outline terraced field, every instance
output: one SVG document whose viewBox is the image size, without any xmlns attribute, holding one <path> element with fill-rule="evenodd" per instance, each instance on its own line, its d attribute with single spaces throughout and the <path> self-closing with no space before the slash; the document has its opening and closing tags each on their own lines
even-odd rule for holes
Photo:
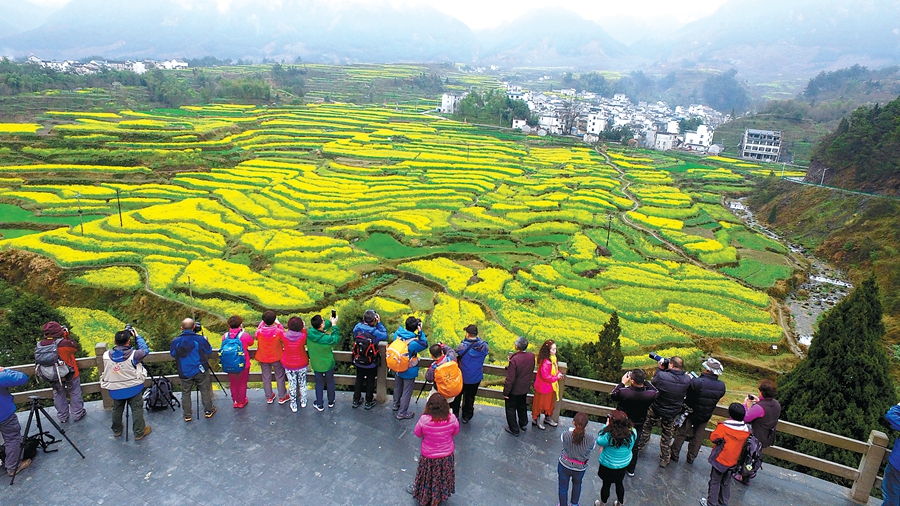
<svg viewBox="0 0 900 506">
<path fill-rule="evenodd" d="M 34 137 L 38 123 L 0 136 L 0 199 L 45 217 L 103 216 L 80 223 L 2 240 L 0 247 L 33 251 L 74 270 L 70 282 L 105 289 L 146 290 L 223 317 L 236 312 L 252 322 L 263 308 L 306 313 L 361 298 L 391 319 L 414 312 L 425 317 L 430 336 L 455 343 L 463 323 L 477 323 L 501 360 L 516 336 L 577 342 L 592 340 L 613 311 L 619 312 L 627 366 L 645 364 L 647 351 L 688 356 L 730 347 L 766 349 L 782 340 L 782 329 L 773 323 L 765 288 L 791 273 L 782 246 L 746 229 L 720 202 L 723 192 L 746 190 L 749 173 L 767 174 L 769 169 L 726 159 L 688 163 L 656 153 L 593 150 L 586 146 L 548 146 L 546 141 L 506 131 L 486 130 L 419 113 L 414 106 L 384 107 L 326 103 L 282 108 L 224 105 L 110 114 L 47 112 L 55 123 L 47 136 Z M 232 166 L 190 169 L 176 159 L 200 152 L 226 154 L 244 160 Z M 95 163 L 122 152 L 174 159 L 173 167 Z"/>
</svg>

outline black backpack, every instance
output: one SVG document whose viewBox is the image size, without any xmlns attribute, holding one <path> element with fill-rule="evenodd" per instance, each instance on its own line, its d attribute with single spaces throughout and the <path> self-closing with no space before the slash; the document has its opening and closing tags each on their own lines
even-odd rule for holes
<svg viewBox="0 0 900 506">
<path fill-rule="evenodd" d="M 376 338 L 371 332 L 365 331 L 361 331 L 354 336 L 354 344 L 352 350 L 352 360 L 355 365 L 367 366 L 376 363 L 378 351 L 375 345 Z"/>
<path fill-rule="evenodd" d="M 38 434 L 23 438 L 21 444 L 21 448 L 24 448 L 24 453 L 22 460 L 34 459 L 36 456 L 40 438 Z M 4 444 L 0 446 L 0 462 L 5 462 L 6 458 L 6 448 Z"/>
<path fill-rule="evenodd" d="M 735 473 L 741 475 L 742 478 L 751 479 L 755 477 L 757 472 L 762 467 L 763 447 L 760 441 L 751 433 L 751 434 L 745 442 L 737 464 L 734 469 Z"/>
<path fill-rule="evenodd" d="M 143 398 L 146 410 L 153 411 L 163 410 L 170 408 L 174 411 L 176 407 L 181 407 L 180 403 L 173 393 L 173 386 L 169 379 L 164 376 L 155 377 L 151 376 L 151 383 L 150 388 L 143 392 Z"/>
</svg>

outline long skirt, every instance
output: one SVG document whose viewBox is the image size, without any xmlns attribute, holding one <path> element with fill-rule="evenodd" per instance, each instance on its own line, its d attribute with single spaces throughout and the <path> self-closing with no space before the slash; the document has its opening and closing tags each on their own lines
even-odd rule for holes
<svg viewBox="0 0 900 506">
<path fill-rule="evenodd" d="M 536 392 L 534 395 L 532 409 L 532 418 L 536 420 L 539 414 L 544 414 L 548 416 L 552 416 L 554 408 L 554 404 L 555 392 L 543 393 Z"/>
<path fill-rule="evenodd" d="M 454 453 L 442 458 L 427 458 L 420 455 L 414 486 L 414 498 L 422 505 L 431 505 L 437 502 L 448 500 L 455 491 L 455 462 Z"/>
</svg>

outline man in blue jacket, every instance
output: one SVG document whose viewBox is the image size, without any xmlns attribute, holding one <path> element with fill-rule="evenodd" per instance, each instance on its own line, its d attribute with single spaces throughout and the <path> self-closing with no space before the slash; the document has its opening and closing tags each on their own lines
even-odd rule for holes
<svg viewBox="0 0 900 506">
<path fill-rule="evenodd" d="M 398 412 L 396 416 L 398 420 L 410 419 L 414 417 L 414 413 L 408 409 L 414 388 L 414 384 L 419 372 L 418 361 L 418 353 L 428 348 L 427 338 L 422 328 L 422 321 L 413 316 L 409 316 L 406 320 L 403 328 L 398 328 L 394 335 L 394 339 L 401 339 L 407 342 L 409 361 L 409 367 L 406 371 L 395 374 L 393 400 L 393 410 Z"/>
<path fill-rule="evenodd" d="M 137 442 L 152 432 L 151 427 L 145 425 L 142 406 L 142 394 L 147 373 L 142 363 L 143 359 L 149 354 L 149 349 L 144 339 L 129 324 L 125 329 L 115 334 L 115 347 L 103 353 L 104 368 L 100 379 L 101 387 L 108 390 L 113 401 L 112 418 L 112 429 L 115 437 L 120 437 L 124 430 L 122 417 L 126 404 L 130 406 L 133 417 L 133 430 Z M 137 344 L 137 349 L 132 347 L 132 340 Z"/>
<path fill-rule="evenodd" d="M 213 402 L 210 372 L 207 359 L 212 350 L 211 346 L 205 337 L 197 333 L 194 320 L 187 317 L 182 323 L 182 333 L 171 342 L 170 355 L 174 357 L 182 387 L 182 399 L 183 413 L 185 422 L 192 422 L 192 412 L 191 393 L 195 385 L 200 393 L 205 411 L 205 417 L 210 418 L 214 415 L 217 409 Z"/>
<path fill-rule="evenodd" d="M 483 365 L 489 352 L 488 344 L 478 336 L 477 325 L 471 324 L 464 329 L 465 337 L 456 350 L 463 381 L 463 388 L 461 394 L 454 399 L 450 406 L 454 414 L 459 418 L 463 424 L 467 424 L 474 415 L 474 404 L 480 383 L 483 379 Z M 462 415 L 460 419 L 460 403 L 462 406 Z"/>
<path fill-rule="evenodd" d="M 32 460 L 28 459 L 20 461 L 22 440 L 21 427 L 19 423 L 13 398 L 8 389 L 12 387 L 24 385 L 28 380 L 28 376 L 23 373 L 0 367 L 0 434 L 3 438 L 6 452 L 4 463 L 8 476 L 13 476 L 30 465 Z"/>
<path fill-rule="evenodd" d="M 376 406 L 374 398 L 378 364 L 377 356 L 372 363 L 368 364 L 358 361 L 353 361 L 356 368 L 356 377 L 353 397 L 352 408 L 358 408 L 362 403 L 362 390 L 365 386 L 365 409 L 370 410 Z M 362 321 L 354 326 L 352 334 L 355 338 L 363 333 L 370 335 L 376 352 L 381 341 L 388 338 L 387 330 L 381 321 L 379 315 L 372 309 L 365 311 Z"/>
</svg>

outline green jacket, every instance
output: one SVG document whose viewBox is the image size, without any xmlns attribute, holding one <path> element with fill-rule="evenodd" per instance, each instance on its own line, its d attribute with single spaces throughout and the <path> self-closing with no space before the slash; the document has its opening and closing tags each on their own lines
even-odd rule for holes
<svg viewBox="0 0 900 506">
<path fill-rule="evenodd" d="M 307 345 L 310 364 L 314 372 L 326 372 L 335 367 L 335 361 L 332 349 L 340 340 L 340 333 L 337 326 L 332 327 L 331 320 L 326 320 L 324 326 L 324 331 L 320 331 L 311 327 L 308 328 Z"/>
</svg>

